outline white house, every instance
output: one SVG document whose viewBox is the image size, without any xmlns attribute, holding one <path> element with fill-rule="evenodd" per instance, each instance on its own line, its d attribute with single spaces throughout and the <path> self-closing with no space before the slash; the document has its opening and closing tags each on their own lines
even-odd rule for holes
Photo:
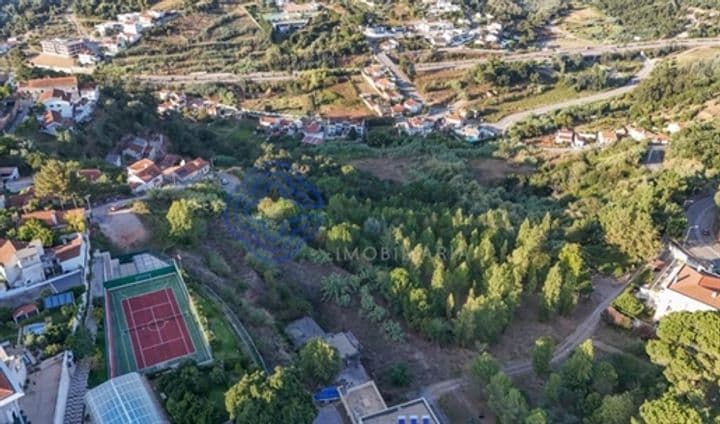
<svg viewBox="0 0 720 424">
<path fill-rule="evenodd" d="M 720 276 L 713 275 L 696 269 L 685 263 L 678 271 L 670 275 L 662 288 L 656 295 L 653 301 L 655 308 L 654 320 L 658 320 L 669 313 L 677 311 L 715 311 L 720 310 Z"/>
<path fill-rule="evenodd" d="M 134 193 L 140 193 L 150 189 L 160 187 L 163 182 L 163 175 L 160 169 L 152 160 L 146 159 L 142 159 L 127 167 L 128 176 L 127 181 Z"/>
<path fill-rule="evenodd" d="M 6 355 L 3 348 L 2 352 L 0 364 L 0 421 L 9 423 L 24 422 L 21 414 L 21 410 L 18 401 L 24 396 L 23 385 L 27 374 L 24 365 L 22 361 L 13 361 L 5 362 Z M 42 405 L 37 406 L 42 408 Z"/>
<path fill-rule="evenodd" d="M 561 129 L 556 133 L 555 138 L 555 144 L 562 144 L 575 145 L 576 136 L 575 131 L 570 129 Z"/>
<path fill-rule="evenodd" d="M 84 234 L 80 233 L 76 233 L 69 236 L 64 237 L 61 244 L 52 248 L 52 252 L 63 272 L 71 272 L 83 268 L 87 266 L 89 245 Z"/>
<path fill-rule="evenodd" d="M 42 259 L 44 255 L 44 250 L 42 245 L 39 240 L 35 240 L 29 243 L 15 240 L 0 239 L 0 274 L 5 280 L 10 287 L 19 287 L 34 284 L 45 280 L 44 265 Z"/>
<path fill-rule="evenodd" d="M 47 111 L 53 111 L 59 113 L 62 118 L 71 119 L 74 115 L 74 109 L 72 96 L 71 94 L 58 89 L 52 89 L 41 94 L 38 98 L 38 102 L 44 105 Z"/>
<path fill-rule="evenodd" d="M 207 174 L 210 170 L 210 163 L 206 160 L 202 158 L 197 158 L 187 162 L 183 160 L 180 165 L 168 168 L 163 171 L 163 179 L 167 179 L 175 183 L 180 182 L 185 183 L 194 181 Z"/>
</svg>

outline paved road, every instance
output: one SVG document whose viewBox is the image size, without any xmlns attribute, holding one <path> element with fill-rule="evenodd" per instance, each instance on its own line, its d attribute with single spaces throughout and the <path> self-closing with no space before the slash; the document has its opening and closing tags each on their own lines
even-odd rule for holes
<svg viewBox="0 0 720 424">
<path fill-rule="evenodd" d="M 692 254 L 701 259 L 713 261 L 720 258 L 720 245 L 712 234 L 715 234 L 714 228 L 717 214 L 717 207 L 714 201 L 714 196 L 711 195 L 697 200 L 687 209 L 686 214 L 689 226 L 686 238 L 685 245 Z M 710 232 L 705 234 L 706 229 Z"/>
<path fill-rule="evenodd" d="M 379 52 L 375 57 L 378 62 L 386 66 L 395 76 L 398 83 L 398 88 L 407 96 L 420 101 L 426 105 L 426 101 L 409 78 L 384 52 Z"/>
<path fill-rule="evenodd" d="M 487 125 L 500 132 L 504 132 L 517 123 L 536 115 L 541 115 L 568 108 L 580 106 L 621 96 L 630 92 L 643 80 L 649 76 L 654 68 L 657 62 L 656 60 L 646 60 L 642 68 L 635 77 L 622 87 L 588 96 L 578 98 L 543 106 L 533 109 L 519 112 L 506 116 L 496 123 Z"/>
<path fill-rule="evenodd" d="M 415 64 L 416 71 L 433 71 L 452 68 L 457 69 L 465 69 L 487 61 L 491 57 L 498 57 L 505 61 L 549 60 L 562 55 L 567 56 L 571 55 L 598 56 L 609 53 L 619 53 L 639 51 L 646 49 L 653 49 L 671 47 L 682 47 L 687 48 L 720 46 L 720 37 L 715 38 L 683 39 L 660 40 L 622 44 L 607 44 L 583 47 L 564 48 L 535 52 L 514 53 L 505 51 L 497 51 L 490 56 L 468 59 L 420 63 Z M 449 52 L 464 53 L 477 53 L 478 50 L 457 48 L 441 49 Z"/>
</svg>

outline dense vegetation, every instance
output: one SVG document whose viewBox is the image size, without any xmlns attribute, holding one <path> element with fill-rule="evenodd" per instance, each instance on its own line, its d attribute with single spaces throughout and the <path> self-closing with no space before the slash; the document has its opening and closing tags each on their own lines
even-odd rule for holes
<svg viewBox="0 0 720 424">
<path fill-rule="evenodd" d="M 586 0 L 587 3 L 597 7 L 611 17 L 616 18 L 617 22 L 624 27 L 624 39 L 629 40 L 634 37 L 647 38 L 659 38 L 673 36 L 684 31 L 689 23 L 688 16 L 690 8 L 698 8 L 711 11 L 718 6 L 714 0 L 679 0 L 675 1 L 653 0 L 634 0 L 631 8 L 625 0 Z M 703 22 L 701 16 L 701 22 L 695 26 L 690 26 L 690 34 L 694 36 L 712 36 L 717 35 L 720 28 L 717 21 Z"/>
<path fill-rule="evenodd" d="M 20 35 L 32 29 L 46 21 L 52 15 L 62 13 L 62 10 L 68 5 L 68 0 L 12 0 L 8 1 L 3 1 L 0 5 L 0 38 Z"/>
</svg>

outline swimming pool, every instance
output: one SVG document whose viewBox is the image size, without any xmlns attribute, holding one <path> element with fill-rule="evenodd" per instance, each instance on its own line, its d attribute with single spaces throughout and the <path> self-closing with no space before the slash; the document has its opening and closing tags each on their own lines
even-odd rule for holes
<svg viewBox="0 0 720 424">
<path fill-rule="evenodd" d="M 42 323 L 35 323 L 24 326 L 23 330 L 23 334 L 31 334 L 40 335 L 44 333 L 45 328 L 46 324 L 41 322 Z"/>
</svg>

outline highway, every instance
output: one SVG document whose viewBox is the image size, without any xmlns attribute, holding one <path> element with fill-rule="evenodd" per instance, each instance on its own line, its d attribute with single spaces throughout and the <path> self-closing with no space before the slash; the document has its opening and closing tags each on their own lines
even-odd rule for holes
<svg viewBox="0 0 720 424">
<path fill-rule="evenodd" d="M 561 56 L 581 55 L 586 56 L 599 56 L 604 54 L 621 53 L 672 47 L 692 48 L 703 47 L 715 47 L 720 46 L 720 37 L 713 38 L 696 38 L 661 40 L 620 44 L 607 44 L 591 46 L 556 49 L 550 49 L 541 51 L 516 53 L 499 50 L 494 53 L 484 57 L 436 62 L 415 63 L 416 72 L 423 72 L 434 71 L 452 68 L 457 69 L 466 69 L 486 61 L 493 56 L 506 61 L 513 61 L 546 60 Z M 459 53 L 477 53 L 478 50 L 463 48 L 447 48 L 440 51 Z"/>
</svg>

